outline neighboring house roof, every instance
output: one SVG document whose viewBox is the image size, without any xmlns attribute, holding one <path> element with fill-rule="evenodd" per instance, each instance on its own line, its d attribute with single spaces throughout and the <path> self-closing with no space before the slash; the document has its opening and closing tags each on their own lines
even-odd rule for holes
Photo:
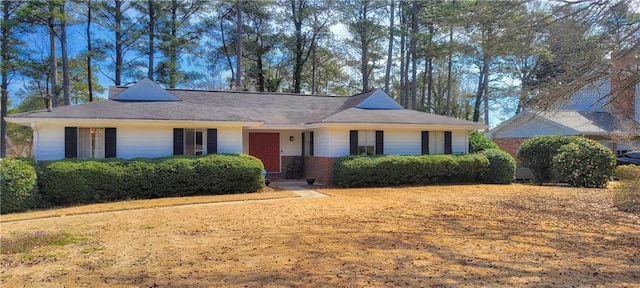
<svg viewBox="0 0 640 288">
<path fill-rule="evenodd" d="M 489 133 L 491 137 L 502 137 L 501 133 L 506 132 L 512 128 L 517 126 L 521 130 L 529 129 L 532 135 L 527 136 L 556 134 L 573 135 L 599 135 L 603 136 L 615 134 L 623 134 L 629 131 L 640 131 L 640 123 L 630 119 L 622 119 L 615 116 L 608 112 L 594 111 L 595 112 L 583 111 L 560 110 L 556 111 L 538 112 L 524 111 L 504 122 L 490 131 Z M 560 133 L 553 133 L 550 131 L 546 134 L 540 131 L 532 131 L 530 125 L 536 125 L 537 122 L 540 127 L 544 125 L 557 128 Z M 520 136 L 525 135 L 527 131 L 521 131 Z M 543 129 L 549 130 L 547 127 Z"/>
<path fill-rule="evenodd" d="M 371 90 L 348 97 L 277 93 L 222 91 L 209 91 L 174 89 L 164 89 L 146 78 L 130 87 L 110 87 L 110 99 L 78 105 L 58 107 L 51 111 L 41 110 L 12 115 L 6 119 L 43 119 L 47 118 L 80 119 L 167 120 L 233 122 L 258 122 L 268 125 L 295 125 L 333 123 L 354 123 L 417 124 L 427 125 L 454 126 L 479 129 L 487 127 L 479 123 L 405 109 L 381 90 Z"/>
</svg>

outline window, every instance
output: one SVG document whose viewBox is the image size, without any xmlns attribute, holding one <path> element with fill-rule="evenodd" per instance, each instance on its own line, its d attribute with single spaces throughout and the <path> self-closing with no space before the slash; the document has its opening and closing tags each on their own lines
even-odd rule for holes
<svg viewBox="0 0 640 288">
<path fill-rule="evenodd" d="M 184 155 L 204 155 L 203 146 L 203 130 L 199 129 L 184 129 Z"/>
<path fill-rule="evenodd" d="M 375 155 L 375 148 L 376 138 L 375 131 L 358 131 L 358 155 Z"/>
<path fill-rule="evenodd" d="M 105 128 L 78 128 L 78 158 L 90 159 L 94 158 L 98 159 L 105 158 Z"/>
<path fill-rule="evenodd" d="M 306 155 L 313 156 L 314 154 L 314 132 L 303 132 L 301 136 L 302 136 L 302 155 Z"/>
</svg>

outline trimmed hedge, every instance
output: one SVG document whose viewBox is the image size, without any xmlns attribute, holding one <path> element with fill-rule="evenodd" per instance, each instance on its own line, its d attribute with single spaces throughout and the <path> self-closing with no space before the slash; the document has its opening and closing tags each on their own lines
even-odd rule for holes
<svg viewBox="0 0 640 288">
<path fill-rule="evenodd" d="M 516 172 L 516 160 L 508 153 L 499 149 L 488 149 L 481 152 L 481 154 L 488 158 L 490 164 L 486 172 L 482 178 L 483 183 L 498 184 L 509 184 L 514 181 Z"/>
<path fill-rule="evenodd" d="M 469 153 L 474 154 L 472 153 L 477 153 L 485 150 L 492 149 L 499 149 L 498 145 L 492 140 L 483 133 L 476 131 L 469 134 Z"/>
<path fill-rule="evenodd" d="M 640 177 L 623 181 L 622 180 L 622 185 L 616 189 L 613 195 L 613 201 L 614 205 L 618 210 L 631 213 L 640 213 Z"/>
<path fill-rule="evenodd" d="M 420 185 L 446 183 L 470 183 L 477 182 L 490 164 L 485 156 L 477 154 L 470 154 L 460 156 L 446 155 L 400 156 L 396 155 L 376 156 L 349 156 L 338 159 L 335 164 L 333 174 L 334 185 L 341 187 L 377 187 L 407 185 Z"/>
<path fill-rule="evenodd" d="M 182 156 L 154 159 L 141 159 L 125 160 L 117 159 L 85 160 L 73 159 L 50 162 L 44 166 L 41 176 L 40 187 L 44 202 L 48 205 L 66 205 L 92 203 L 131 199 L 140 199 L 181 196 L 243 193 L 256 191 L 264 187 L 263 163 L 255 157 L 247 155 L 236 155 L 215 154 L 195 157 Z"/>
<path fill-rule="evenodd" d="M 632 165 L 620 165 L 615 168 L 614 172 L 614 176 L 621 180 L 636 180 L 636 179 L 640 180 L 640 166 Z"/>
<path fill-rule="evenodd" d="M 593 140 L 581 137 L 578 137 L 571 143 L 562 146 L 553 159 L 553 168 L 557 175 L 573 187 L 604 188 L 607 184 L 613 174 L 616 162 L 616 157 L 607 147 Z"/>
<path fill-rule="evenodd" d="M 34 163 L 25 160 L 15 159 L 0 159 L 0 214 L 25 211 L 37 207 L 37 175 Z"/>
<path fill-rule="evenodd" d="M 522 162 L 523 166 L 531 169 L 534 183 L 541 184 L 543 183 L 557 181 L 557 177 L 553 172 L 553 159 L 561 147 L 574 141 L 579 136 L 537 136 L 526 140 L 521 145 L 517 153 L 517 158 Z"/>
</svg>

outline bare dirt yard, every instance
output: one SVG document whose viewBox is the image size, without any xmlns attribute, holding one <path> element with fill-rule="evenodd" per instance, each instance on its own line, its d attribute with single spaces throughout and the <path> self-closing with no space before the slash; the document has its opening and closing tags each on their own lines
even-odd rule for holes
<svg viewBox="0 0 640 288">
<path fill-rule="evenodd" d="M 25 232 L 66 232 L 78 239 L 64 246 L 44 246 L 25 252 L 0 255 L 0 287 L 86 287 L 107 286 L 130 287 L 286 287 L 290 286 L 355 287 L 405 286 L 416 287 L 504 286 L 509 287 L 640 287 L 640 219 L 637 214 L 621 213 L 611 206 L 611 189 L 582 189 L 517 185 L 462 185 L 401 188 L 353 189 L 317 189 L 331 197 L 320 198 L 287 198 L 257 202 L 236 202 L 224 205 L 189 205 L 47 217 L 1 218 L 2 237 L 8 239 Z"/>
</svg>

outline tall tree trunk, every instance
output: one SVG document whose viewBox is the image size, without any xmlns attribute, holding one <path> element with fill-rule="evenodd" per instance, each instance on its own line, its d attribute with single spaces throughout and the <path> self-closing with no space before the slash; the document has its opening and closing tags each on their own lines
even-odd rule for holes
<svg viewBox="0 0 640 288">
<path fill-rule="evenodd" d="M 243 90 L 242 87 L 242 40 L 243 29 L 242 14 L 242 0 L 238 0 L 237 7 L 237 19 L 236 26 L 237 30 L 236 41 L 236 80 L 235 78 L 236 84 L 236 90 Z"/>
<path fill-rule="evenodd" d="M 51 106 L 58 107 L 59 103 L 59 99 L 57 77 L 57 49 L 56 40 L 55 19 L 54 15 L 55 9 L 55 4 L 52 0 L 49 4 L 49 9 L 48 26 L 49 30 L 50 50 L 49 60 L 50 86 L 50 95 L 52 102 Z"/>
<path fill-rule="evenodd" d="M 489 65 L 487 65 L 486 70 L 486 72 L 484 76 L 485 77 L 483 82 L 484 82 L 483 90 L 484 104 L 484 115 L 485 121 L 484 121 L 486 125 L 489 125 Z"/>
<path fill-rule="evenodd" d="M 294 24 L 295 34 L 295 60 L 293 70 L 293 79 L 294 93 L 300 93 L 301 87 L 302 62 L 303 57 L 304 41 L 302 33 L 302 18 L 305 17 L 301 15 L 303 11 L 304 0 L 290 0 L 290 3 L 292 11 L 292 16 Z M 296 6 L 297 3 L 300 6 Z"/>
<path fill-rule="evenodd" d="M 407 96 L 406 89 L 406 77 L 405 77 L 407 69 L 406 67 L 405 56 L 406 48 L 405 50 L 406 38 L 406 24 L 405 9 L 404 1 L 401 0 L 399 4 L 400 10 L 400 59 L 400 94 L 400 104 L 405 108 L 407 108 L 406 100 Z"/>
<path fill-rule="evenodd" d="M 152 0 L 148 0 L 147 3 L 148 7 L 149 27 L 148 33 L 149 37 L 149 44 L 148 42 L 149 47 L 148 68 L 148 73 L 147 77 L 151 80 L 155 79 L 154 78 L 154 60 L 155 46 L 154 48 L 155 40 L 155 34 L 154 30 L 155 26 L 155 12 L 154 5 Z"/>
<path fill-rule="evenodd" d="M 417 88 L 417 47 L 418 27 L 418 21 L 417 16 L 419 8 L 417 0 L 412 1 L 412 23 L 411 46 L 412 70 L 411 93 L 411 109 L 416 110 Z"/>
<path fill-rule="evenodd" d="M 367 37 L 360 37 L 361 42 L 360 44 L 362 49 L 361 58 L 361 68 L 360 66 L 362 77 L 362 87 L 363 87 L 362 91 L 365 91 L 369 89 L 369 71 L 368 67 L 369 55 L 369 45 Z M 361 12 L 364 18 L 366 18 L 368 7 L 369 2 L 363 0 L 362 5 L 362 10 Z"/>
<path fill-rule="evenodd" d="M 385 84 L 384 91 L 389 95 L 390 83 L 390 79 L 392 63 L 392 58 L 394 39 L 394 16 L 395 7 L 394 0 L 391 0 L 390 7 L 390 18 L 388 47 L 386 68 L 385 75 Z"/>
<path fill-rule="evenodd" d="M 177 17 L 178 9 L 178 4 L 177 0 L 172 0 L 171 5 L 171 23 L 170 32 L 171 38 L 170 42 L 171 44 L 170 51 L 168 57 L 168 70 L 169 82 L 168 84 L 170 88 L 175 88 L 178 81 L 177 72 L 178 74 L 177 67 L 178 56 L 177 45 L 178 21 Z"/>
<path fill-rule="evenodd" d="M 8 23 L 10 19 L 9 2 L 2 3 L 3 9 L 3 21 L 4 25 L 0 25 L 2 34 L 0 47 L 1 61 L 0 71 L 1 77 L 0 92 L 1 96 L 0 121 L 0 158 L 5 158 L 7 150 L 6 132 L 7 125 L 5 118 L 8 112 L 8 93 L 9 73 L 8 75 L 10 57 L 8 49 L 9 32 L 9 27 Z"/>
<path fill-rule="evenodd" d="M 92 5 L 91 0 L 87 0 L 87 23 L 86 27 L 87 49 L 87 60 L 86 58 L 87 64 L 86 68 L 87 70 L 87 78 L 88 98 L 89 102 L 93 102 L 93 87 L 92 74 L 93 76 L 92 67 L 92 51 L 91 34 L 91 30 L 90 28 L 92 23 L 91 6 Z"/>
<path fill-rule="evenodd" d="M 265 92 L 265 79 L 263 67 L 263 60 L 262 58 L 264 53 L 263 52 L 262 44 L 261 44 L 255 49 L 257 49 L 256 54 L 257 57 L 256 62 L 257 76 L 256 74 L 257 81 L 258 91 L 263 92 Z M 260 43 L 260 40 L 256 40 L 257 43 Z M 260 36 L 256 37 L 260 39 Z"/>
<path fill-rule="evenodd" d="M 115 86 L 120 86 L 122 79 L 123 64 L 122 41 L 123 43 L 122 34 L 122 21 L 123 17 L 122 12 L 122 8 L 123 0 L 115 0 L 115 51 L 116 55 L 115 64 Z"/>
<path fill-rule="evenodd" d="M 429 57 L 426 57 L 424 63 L 424 71 L 422 75 L 422 85 L 421 94 L 420 105 L 424 107 L 426 104 L 426 93 L 428 77 L 427 72 L 429 68 L 428 66 L 429 64 Z"/>
<path fill-rule="evenodd" d="M 483 95 L 486 90 L 484 86 L 489 84 L 484 81 L 488 81 L 490 59 L 489 55 L 485 54 L 483 58 L 483 65 L 480 70 L 479 78 L 478 83 L 478 89 L 476 95 L 474 106 L 473 121 L 475 122 L 479 122 L 480 112 L 481 103 L 483 99 Z"/>
<path fill-rule="evenodd" d="M 448 57 L 447 80 L 447 89 L 446 110 L 446 114 L 447 116 L 451 116 L 451 112 L 452 84 L 452 61 L 453 49 L 451 45 L 453 41 L 453 24 L 450 28 L 449 39 L 449 50 Z"/>
<path fill-rule="evenodd" d="M 223 51 L 228 64 L 231 71 L 231 82 L 229 85 L 229 90 L 233 89 L 233 85 L 236 78 L 236 75 L 234 69 L 229 52 L 227 47 L 224 30 L 224 18 L 220 17 L 220 25 L 221 39 Z"/>
<path fill-rule="evenodd" d="M 427 102 L 428 112 L 432 112 L 433 92 L 433 58 L 429 57 L 428 61 L 427 80 Z"/>
<path fill-rule="evenodd" d="M 312 69 L 311 73 L 312 73 L 311 89 L 311 93 L 313 94 L 317 94 L 317 85 L 316 80 L 317 82 L 316 75 L 317 63 L 316 54 L 316 50 L 317 48 L 315 43 L 311 46 L 312 52 Z"/>
<path fill-rule="evenodd" d="M 64 105 L 70 105 L 70 82 L 69 67 L 67 35 L 67 18 L 65 6 L 67 4 L 63 2 L 60 7 L 61 18 L 60 23 L 60 32 L 61 52 L 62 56 L 63 76 L 63 93 Z"/>
</svg>

